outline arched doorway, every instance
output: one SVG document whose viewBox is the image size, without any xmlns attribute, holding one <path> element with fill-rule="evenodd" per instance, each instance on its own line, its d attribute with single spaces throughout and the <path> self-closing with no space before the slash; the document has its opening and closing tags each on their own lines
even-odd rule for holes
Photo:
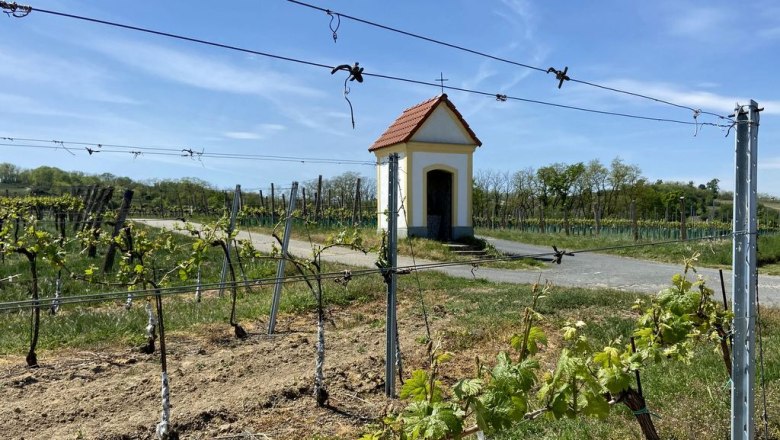
<svg viewBox="0 0 780 440">
<path fill-rule="evenodd" d="M 427 221 L 428 237 L 443 241 L 448 241 L 452 239 L 452 220 L 453 198 L 453 173 L 440 169 L 436 169 L 427 172 L 426 178 L 427 188 Z"/>
</svg>

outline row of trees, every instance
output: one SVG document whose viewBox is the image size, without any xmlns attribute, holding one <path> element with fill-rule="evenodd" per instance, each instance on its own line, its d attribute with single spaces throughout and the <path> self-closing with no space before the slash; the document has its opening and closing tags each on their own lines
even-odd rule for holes
<svg viewBox="0 0 780 440">
<path fill-rule="evenodd" d="M 608 165 L 596 160 L 571 164 L 556 163 L 535 169 L 527 168 L 512 172 L 508 171 L 480 170 L 474 177 L 473 212 L 475 225 L 505 226 L 542 218 L 592 218 L 598 222 L 601 218 L 630 218 L 633 204 L 638 219 L 672 221 L 679 220 L 681 213 L 696 220 L 730 222 L 732 214 L 731 194 L 720 191 L 719 180 L 715 178 L 705 183 L 649 181 L 638 166 L 615 157 Z M 139 181 L 106 173 L 98 175 L 63 171 L 53 167 L 44 167 L 28 170 L 3 162 L 0 166 L 0 190 L 49 195 L 72 193 L 75 188 L 96 185 L 111 186 L 133 190 L 136 195 L 133 205 L 134 214 L 165 216 L 217 215 L 230 208 L 232 197 L 231 190 L 218 189 L 204 180 L 194 178 Z M 370 218 L 374 216 L 377 189 L 375 180 L 351 171 L 334 177 L 303 180 L 300 186 L 297 207 L 306 206 L 306 214 L 329 209 L 333 212 L 352 213 L 356 206 L 363 214 L 356 217 Z M 290 182 L 285 182 L 260 189 L 243 188 L 243 206 L 259 208 L 268 213 L 282 214 L 287 202 L 282 195 L 289 197 Z M 759 220 L 762 227 L 778 227 L 778 211 L 759 205 Z M 118 190 L 113 204 L 120 203 Z"/>
<path fill-rule="evenodd" d="M 680 219 L 680 214 L 702 220 L 713 220 L 730 221 L 732 213 L 732 204 L 722 202 L 730 200 L 731 194 L 720 191 L 719 180 L 715 178 L 705 183 L 650 181 L 642 175 L 641 169 L 636 165 L 626 163 L 621 158 L 614 158 L 608 166 L 596 159 L 587 163 L 579 162 L 571 164 L 556 163 L 536 169 L 526 168 L 514 172 L 485 170 L 477 172 L 474 179 L 473 211 L 477 224 L 481 221 L 504 226 L 513 222 L 520 222 L 541 216 L 551 218 L 630 218 L 630 211 L 633 203 L 638 219 L 672 221 Z M 762 220 L 777 227 L 777 212 L 763 207 L 760 212 Z"/>
</svg>

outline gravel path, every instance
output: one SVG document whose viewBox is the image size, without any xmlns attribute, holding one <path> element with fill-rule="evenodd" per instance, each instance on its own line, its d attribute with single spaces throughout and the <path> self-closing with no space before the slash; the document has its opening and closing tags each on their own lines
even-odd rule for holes
<svg viewBox="0 0 780 440">
<path fill-rule="evenodd" d="M 478 277 L 498 282 L 519 283 L 533 283 L 541 276 L 557 285 L 591 288 L 607 288 L 648 293 L 655 293 L 668 285 L 673 275 L 681 271 L 683 266 L 602 254 L 590 253 L 563 257 L 562 264 L 549 264 L 544 267 L 525 270 L 510 270 L 479 267 L 472 272 L 471 265 L 443 267 L 434 269 L 452 276 L 467 278 Z M 375 268 L 375 254 L 368 255 L 342 248 L 331 248 L 321 256 L 324 261 L 341 263 L 359 267 Z M 759 280 L 760 301 L 762 305 L 780 306 L 780 276 L 760 275 Z M 549 248 L 484 237 L 500 251 L 512 254 L 537 254 L 552 252 Z M 271 235 L 241 231 L 237 234 L 240 239 L 251 239 L 254 246 L 261 251 L 269 253 L 275 240 Z M 293 256 L 311 256 L 311 247 L 308 242 L 291 239 L 288 250 Z M 704 276 L 709 286 L 719 293 L 719 274 L 717 269 L 700 268 L 697 272 Z M 179 222 L 172 220 L 158 220 L 136 219 L 135 221 L 157 227 L 171 228 Z M 398 266 L 410 266 L 415 263 L 410 257 L 398 256 Z M 731 270 L 723 270 L 727 292 L 731 292 Z M 417 259 L 416 265 L 435 264 L 433 261 Z"/>
</svg>

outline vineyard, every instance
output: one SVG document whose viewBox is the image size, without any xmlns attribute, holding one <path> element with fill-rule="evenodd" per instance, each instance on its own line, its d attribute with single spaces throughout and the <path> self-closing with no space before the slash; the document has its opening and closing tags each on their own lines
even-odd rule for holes
<svg viewBox="0 0 780 440">
<path fill-rule="evenodd" d="M 728 390 L 719 385 L 730 375 L 729 318 L 713 289 L 695 277 L 692 259 L 658 298 L 610 291 L 597 292 L 539 284 L 529 287 L 450 279 L 440 274 L 419 271 L 401 278 L 398 322 L 400 398 L 388 406 L 382 393 L 384 280 L 380 272 L 324 262 L 319 257 L 333 247 L 373 253 L 382 268 L 382 249 L 366 249 L 358 229 L 348 229 L 313 247 L 311 255 L 288 256 L 276 335 L 266 336 L 283 239 L 278 235 L 271 253 L 260 252 L 250 240 L 239 240 L 228 215 L 200 226 L 183 221 L 177 231 L 157 230 L 126 219 L 133 193 L 124 192 L 121 204 L 112 202 L 113 188 L 94 189 L 75 196 L 0 198 L 0 237 L 4 271 L 0 280 L 4 397 L 2 418 L 15 421 L 11 437 L 121 438 L 262 438 L 453 438 L 482 431 L 494 439 L 533 434 L 561 438 L 604 437 L 719 436 L 728 429 Z M 768 365 L 775 365 L 778 341 L 769 330 L 780 323 L 772 310 L 764 327 Z M 239 225 L 263 224 L 260 219 L 269 212 L 244 206 L 234 222 Z M 317 232 L 316 204 L 309 219 L 298 209 L 294 228 Z M 709 393 L 711 412 L 691 414 L 684 410 Z M 769 399 L 780 398 L 770 375 Z M 65 396 L 82 402 L 75 408 L 67 404 Z M 342 228 L 352 224 L 352 218 L 338 221 Z M 664 373 L 672 365 L 677 379 Z"/>
</svg>

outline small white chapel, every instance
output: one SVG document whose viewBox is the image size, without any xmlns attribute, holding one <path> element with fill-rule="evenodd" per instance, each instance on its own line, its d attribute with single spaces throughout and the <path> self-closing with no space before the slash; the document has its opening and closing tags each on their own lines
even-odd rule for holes
<svg viewBox="0 0 780 440">
<path fill-rule="evenodd" d="M 387 229 L 387 219 L 384 213 L 388 203 L 389 168 L 387 159 L 391 153 L 399 153 L 399 202 L 398 237 L 416 236 L 448 241 L 473 235 L 472 213 L 473 153 L 482 144 L 445 93 L 405 110 L 373 144 L 369 149 L 377 158 L 377 178 L 378 230 Z"/>
</svg>

